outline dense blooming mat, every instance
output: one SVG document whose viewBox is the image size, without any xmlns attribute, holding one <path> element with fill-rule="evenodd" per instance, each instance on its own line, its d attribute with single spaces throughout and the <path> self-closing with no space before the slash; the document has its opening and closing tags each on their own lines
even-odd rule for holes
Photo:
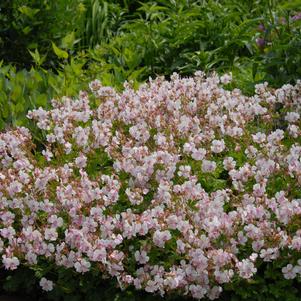
<svg viewBox="0 0 301 301">
<path fill-rule="evenodd" d="M 128 82 L 121 93 L 96 81 L 90 84 L 91 94 L 82 91 L 77 99 L 52 100 L 52 109 L 48 111 L 41 108 L 28 113 L 28 117 L 36 122 L 41 140 L 34 138 L 28 129 L 22 127 L 9 130 L 0 134 L 0 248 L 5 269 L 16 270 L 20 265 L 37 266 L 41 259 L 83 274 L 95 269 L 102 271 L 103 275 L 117 278 L 121 287 L 133 286 L 148 292 L 164 294 L 171 291 L 197 298 L 208 297 L 212 300 L 219 297 L 224 283 L 255 276 L 259 263 L 280 260 L 286 262 L 282 268 L 283 276 L 288 279 L 301 275 L 301 189 L 301 145 L 300 124 L 301 82 L 274 90 L 265 83 L 256 86 L 255 96 L 245 97 L 240 90 L 227 91 L 226 86 L 232 80 L 230 75 L 206 77 L 202 72 L 197 72 L 193 78 L 181 78 L 174 73 L 169 81 L 159 78 L 151 80 L 135 91 Z M 42 277 L 39 284 L 48 292 L 56 285 L 55 280 Z"/>
</svg>

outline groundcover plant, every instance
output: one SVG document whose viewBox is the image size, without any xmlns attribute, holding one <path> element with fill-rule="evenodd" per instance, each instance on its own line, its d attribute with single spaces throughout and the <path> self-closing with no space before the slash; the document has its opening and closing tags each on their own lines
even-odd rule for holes
<svg viewBox="0 0 301 301">
<path fill-rule="evenodd" d="M 41 108 L 28 113 L 28 118 L 36 122 L 41 139 L 37 140 L 27 128 L 21 127 L 8 130 L 0 134 L 0 226 L 2 262 L 6 270 L 15 270 L 22 266 L 36 267 L 46 263 L 75 271 L 80 275 L 97 269 L 106 277 L 116 278 L 121 288 L 131 287 L 163 295 L 171 292 L 199 299 L 207 297 L 212 300 L 219 297 L 225 284 L 242 279 L 251 279 L 262 262 L 280 261 L 284 279 L 292 279 L 301 275 L 301 189 L 301 171 L 300 118 L 301 82 L 271 90 L 267 83 L 257 84 L 254 96 L 246 97 L 237 89 L 230 91 L 226 89 L 231 80 L 230 73 L 220 77 L 214 74 L 207 77 L 201 72 L 196 72 L 194 77 L 182 78 L 174 73 L 169 81 L 159 77 L 141 85 L 137 91 L 126 82 L 122 93 L 95 81 L 90 84 L 91 93 L 80 92 L 78 99 L 64 98 L 52 101 L 52 109 L 48 111 Z M 55 277 L 46 275 L 39 280 L 43 290 L 50 291 L 57 285 Z"/>
</svg>

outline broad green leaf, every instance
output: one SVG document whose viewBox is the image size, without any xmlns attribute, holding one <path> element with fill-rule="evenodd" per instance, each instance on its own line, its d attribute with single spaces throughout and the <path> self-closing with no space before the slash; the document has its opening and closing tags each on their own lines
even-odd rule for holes
<svg viewBox="0 0 301 301">
<path fill-rule="evenodd" d="M 65 51 L 57 47 L 53 41 L 52 43 L 52 47 L 54 52 L 57 56 L 58 57 L 63 59 L 67 59 L 68 57 L 68 53 Z"/>
<path fill-rule="evenodd" d="M 0 91 L 0 116 L 4 118 L 4 119 L 8 118 L 10 110 L 9 108 L 9 104 L 7 99 L 7 95 L 4 91 Z"/>
<path fill-rule="evenodd" d="M 66 35 L 62 40 L 62 48 L 67 49 L 71 49 L 73 46 L 75 42 L 75 33 L 73 30 L 72 32 Z"/>
<path fill-rule="evenodd" d="M 75 74 L 75 75 L 79 76 L 82 72 L 82 66 L 84 66 L 80 63 L 81 64 L 76 64 L 74 60 L 75 59 L 71 59 L 71 66 L 72 70 Z"/>
<path fill-rule="evenodd" d="M 38 94 L 36 97 L 36 107 L 46 107 L 48 98 L 47 95 L 48 94 L 41 93 L 43 94 Z"/>
<path fill-rule="evenodd" d="M 22 30 L 25 35 L 29 34 L 31 32 L 32 28 L 29 26 L 27 26 L 22 29 Z"/>
<path fill-rule="evenodd" d="M 12 100 L 16 103 L 18 102 L 18 98 L 21 97 L 22 93 L 22 87 L 20 85 L 16 84 L 15 85 L 14 83 L 13 88 L 11 95 L 10 95 Z"/>
<path fill-rule="evenodd" d="M 24 105 L 22 101 L 18 101 L 15 107 L 15 112 L 18 113 L 24 112 Z"/>
<path fill-rule="evenodd" d="M 131 73 L 129 76 L 129 80 L 137 80 L 142 73 L 146 70 L 146 67 L 143 67 L 139 69 L 132 72 Z"/>
<path fill-rule="evenodd" d="M 33 18 L 40 10 L 41 9 L 33 9 L 25 5 L 24 5 L 20 7 L 19 6 L 19 11 L 23 14 L 29 17 L 29 18 Z"/>
</svg>

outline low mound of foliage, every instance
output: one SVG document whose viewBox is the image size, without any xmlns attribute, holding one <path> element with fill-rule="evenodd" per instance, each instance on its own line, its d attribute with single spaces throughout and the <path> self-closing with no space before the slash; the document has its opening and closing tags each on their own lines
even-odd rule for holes
<svg viewBox="0 0 301 301">
<path fill-rule="evenodd" d="M 190 296 L 197 299 L 217 299 L 224 289 L 230 290 L 255 279 L 263 267 L 269 266 L 270 275 L 282 273 L 279 282 L 291 288 L 290 295 L 301 290 L 291 285 L 293 281 L 298 281 L 301 274 L 300 252 L 301 248 L 301 171 L 300 118 L 301 82 L 276 89 L 270 89 L 266 83 L 256 85 L 255 96 L 244 96 L 239 89 L 228 90 L 231 80 L 230 73 L 220 77 L 214 74 L 207 77 L 199 70 L 194 77 L 182 78 L 177 74 L 172 74 L 170 82 L 161 77 L 143 84 L 136 91 L 128 82 L 121 93 L 96 81 L 90 84 L 91 93 L 80 92 L 78 99 L 73 100 L 67 97 L 52 101 L 52 110 L 36 109 L 27 114 L 36 124 L 37 128 L 34 136 L 23 126 L 0 133 L 0 251 L 5 269 L 14 271 L 27 267 L 34 271 L 43 290 L 53 293 L 65 289 L 72 278 L 85 276 L 115 278 L 122 289 L 133 288 L 162 296 L 171 294 Z"/>
</svg>

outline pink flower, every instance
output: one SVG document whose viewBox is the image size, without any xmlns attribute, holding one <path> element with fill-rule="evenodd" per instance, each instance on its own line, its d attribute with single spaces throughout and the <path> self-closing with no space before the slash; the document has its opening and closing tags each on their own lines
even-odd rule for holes
<svg viewBox="0 0 301 301">
<path fill-rule="evenodd" d="M 200 149 L 194 149 L 192 152 L 191 157 L 195 160 L 199 161 L 203 160 L 206 154 L 206 150 L 202 148 L 198 148 Z"/>
<path fill-rule="evenodd" d="M 205 297 L 206 292 L 207 294 L 207 289 L 199 285 L 191 285 L 190 284 L 189 289 L 193 298 L 198 299 L 203 299 L 201 298 Z"/>
<path fill-rule="evenodd" d="M 9 195 L 12 197 L 16 194 L 21 192 L 22 190 L 23 185 L 19 182 L 18 181 L 15 181 L 11 182 L 7 190 L 8 190 Z"/>
<path fill-rule="evenodd" d="M 81 274 L 88 272 L 90 270 L 91 264 L 90 262 L 84 259 L 80 259 L 82 260 L 77 261 L 74 265 L 75 270 L 79 273 L 83 273 Z"/>
<path fill-rule="evenodd" d="M 226 157 L 223 161 L 223 165 L 225 169 L 229 171 L 235 168 L 236 164 L 236 161 L 231 157 Z"/>
<path fill-rule="evenodd" d="M 42 153 L 44 157 L 45 157 L 47 161 L 51 161 L 52 157 L 53 159 L 53 154 L 50 150 L 46 149 L 48 150 L 43 150 Z"/>
<path fill-rule="evenodd" d="M 300 118 L 300 114 L 296 112 L 288 112 L 286 115 L 285 119 L 290 123 L 294 123 L 298 121 Z"/>
<path fill-rule="evenodd" d="M 262 143 L 266 141 L 266 135 L 263 133 L 259 132 L 257 133 L 252 135 L 252 138 L 254 142 L 258 143 Z"/>
<path fill-rule="evenodd" d="M 213 140 L 212 143 L 211 147 L 211 151 L 214 153 L 219 153 L 223 152 L 224 148 L 225 150 L 225 145 L 224 140 Z"/>
<path fill-rule="evenodd" d="M 288 264 L 287 266 L 282 268 L 282 272 L 284 276 L 285 279 L 294 279 L 296 276 L 296 271 L 295 271 L 293 266 L 292 264 Z"/>
<path fill-rule="evenodd" d="M 95 261 L 104 262 L 106 261 L 107 253 L 105 248 L 104 247 L 100 247 L 102 248 L 99 248 L 93 251 L 93 253 L 91 257 L 91 260 Z"/>
<path fill-rule="evenodd" d="M 243 259 L 243 260 L 237 263 L 236 266 L 238 268 L 240 277 L 247 279 L 251 278 L 257 271 L 257 270 L 255 267 L 253 262 L 252 262 L 248 259 Z"/>
<path fill-rule="evenodd" d="M 52 229 L 59 227 L 61 227 L 63 224 L 63 219 L 61 217 L 57 217 L 57 215 L 52 215 L 48 218 L 48 222 L 51 223 L 52 227 Z"/>
<path fill-rule="evenodd" d="M 12 257 L 7 257 L 6 255 L 2 255 L 2 261 L 6 270 L 13 270 L 17 269 L 17 268 L 20 264 L 20 262 L 18 258 L 14 256 Z"/>
<path fill-rule="evenodd" d="M 42 277 L 39 283 L 41 287 L 44 291 L 52 291 L 53 289 L 53 282 L 50 280 L 45 279 L 47 278 Z"/>
<path fill-rule="evenodd" d="M 45 239 L 50 241 L 54 241 L 57 240 L 58 236 L 58 234 L 55 228 L 47 228 L 45 231 Z"/>
<path fill-rule="evenodd" d="M 229 84 L 232 80 L 232 73 L 228 73 L 230 74 L 226 74 L 220 77 L 221 83 L 224 84 Z"/>
<path fill-rule="evenodd" d="M 83 154 L 79 154 L 81 155 L 75 159 L 75 163 L 78 168 L 85 168 L 87 163 L 87 159 L 86 156 L 83 155 Z"/>
<path fill-rule="evenodd" d="M 216 163 L 214 161 L 204 160 L 202 162 L 202 171 L 208 173 L 213 172 L 216 168 Z"/>
<path fill-rule="evenodd" d="M 153 241 L 155 245 L 161 248 L 164 248 L 166 242 L 171 239 L 171 235 L 169 231 L 168 230 L 162 231 L 156 230 L 154 234 L 153 235 Z"/>
<path fill-rule="evenodd" d="M 141 251 L 136 251 L 135 254 L 135 258 L 137 262 L 141 264 L 145 264 L 149 261 L 149 257 L 148 257 L 146 252 L 143 250 Z"/>
</svg>

